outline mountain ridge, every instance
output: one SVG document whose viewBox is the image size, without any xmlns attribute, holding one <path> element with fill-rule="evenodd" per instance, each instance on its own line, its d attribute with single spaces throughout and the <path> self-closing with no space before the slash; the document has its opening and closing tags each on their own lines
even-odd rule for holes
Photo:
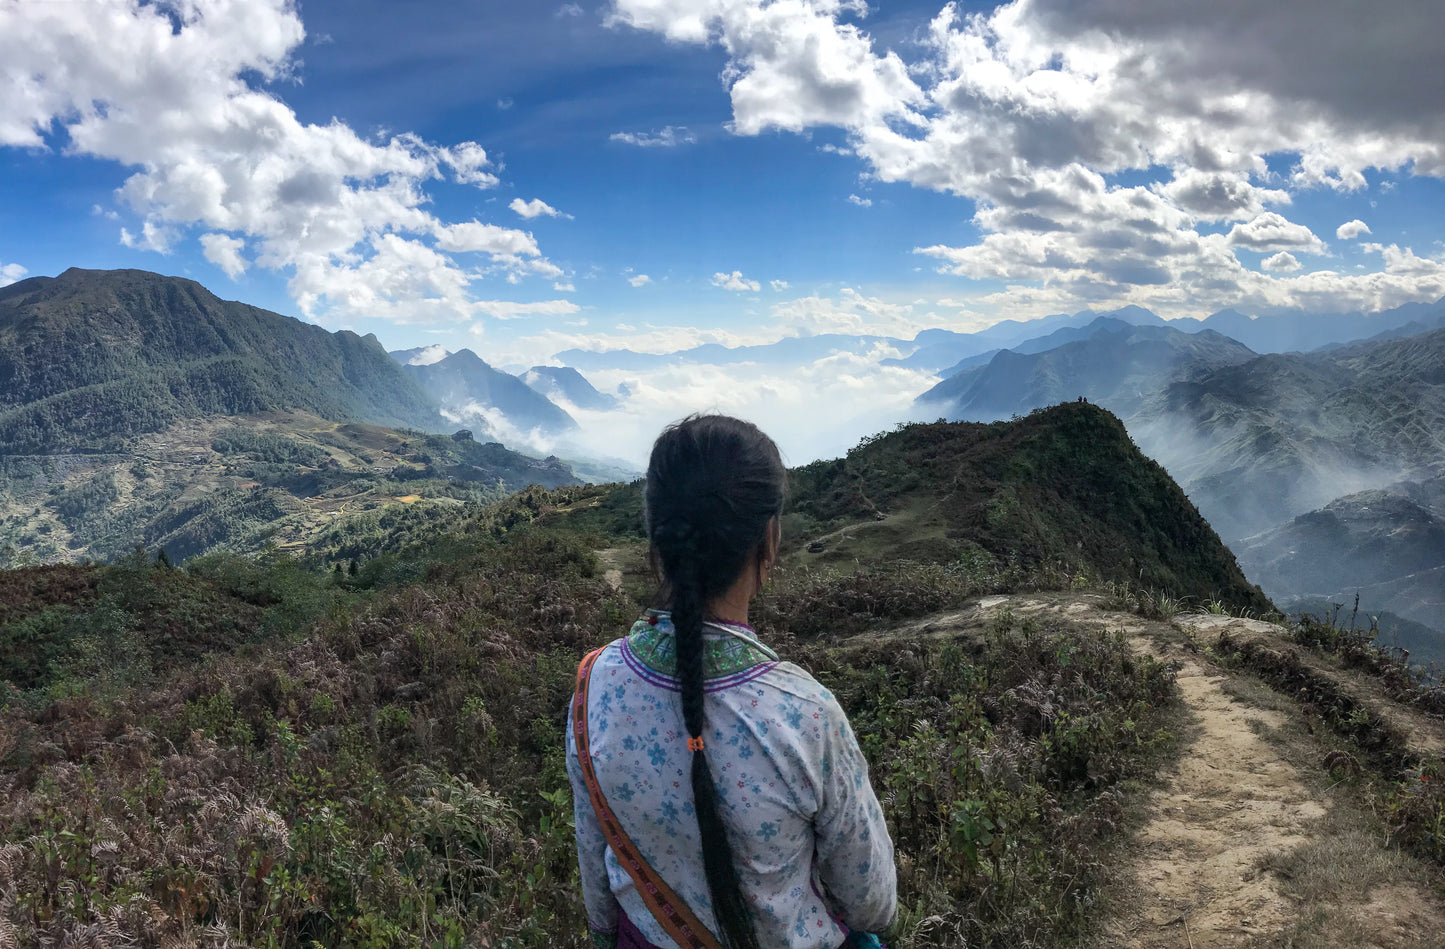
<svg viewBox="0 0 1445 949">
<path fill-rule="evenodd" d="M 576 421 L 565 411 L 519 378 L 493 367 L 470 349 L 463 349 L 436 360 L 423 363 L 403 362 L 401 368 L 438 402 L 444 414 L 459 423 L 480 426 L 493 435 L 501 436 L 504 422 L 523 432 L 534 429 L 550 434 L 569 432 L 578 428 Z"/>
<path fill-rule="evenodd" d="M 435 430 L 444 425 L 427 395 L 401 372 L 373 336 L 363 337 L 345 330 L 333 334 L 317 326 L 242 303 L 223 301 L 194 281 L 137 271 L 90 271 L 73 268 L 54 278 L 30 278 L 0 292 L 0 442 L 10 454 L 62 449 L 114 450 L 131 434 L 160 430 L 174 420 L 201 414 L 239 414 L 276 409 L 299 409 L 340 421 L 358 421 Z"/>
</svg>

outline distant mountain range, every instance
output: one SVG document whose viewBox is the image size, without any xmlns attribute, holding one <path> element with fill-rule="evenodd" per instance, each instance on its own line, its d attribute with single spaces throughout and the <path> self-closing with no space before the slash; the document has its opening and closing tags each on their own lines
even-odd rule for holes
<svg viewBox="0 0 1445 949">
<path fill-rule="evenodd" d="M 222 301 L 192 281 L 136 271 L 69 271 L 0 288 L 0 549 L 98 553 L 128 537 L 199 551 L 219 543 L 293 542 L 326 518 L 408 498 L 462 497 L 527 483 L 566 484 L 582 477 L 627 480 L 637 476 L 624 461 L 538 461 L 495 444 L 576 445 L 578 421 L 620 408 L 619 399 L 594 388 L 580 370 L 690 363 L 770 365 L 783 372 L 838 352 L 900 354 L 882 362 L 936 373 L 940 381 L 917 400 L 920 414 L 959 420 L 1000 420 L 1080 397 L 1118 414 L 1139 446 L 1168 469 L 1221 536 L 1235 544 L 1248 574 L 1281 600 L 1344 596 L 1352 585 L 1408 620 L 1434 625 L 1445 598 L 1445 338 L 1445 300 L 1368 315 L 1279 314 L 1253 319 L 1226 309 L 1201 320 L 1166 321 L 1139 307 L 1003 322 L 973 334 L 933 327 L 909 339 L 839 334 L 791 338 L 758 347 L 702 346 L 670 354 L 569 351 L 558 355 L 565 366 L 535 366 L 517 376 L 496 368 L 476 353 L 431 346 L 387 354 L 375 337 L 335 332 L 240 303 Z M 96 510 L 110 511 L 103 523 L 86 519 Z"/>
<path fill-rule="evenodd" d="M 823 334 L 785 338 L 774 343 L 734 347 L 711 344 L 665 353 L 649 353 L 623 349 L 602 351 L 571 349 L 556 353 L 556 360 L 580 370 L 620 369 L 638 371 L 676 364 L 732 365 L 742 363 L 797 366 L 839 353 L 869 354 L 884 346 L 904 351 L 905 355 L 881 360 L 884 365 L 908 367 L 948 375 L 990 358 L 1002 350 L 1039 352 L 1069 340 L 1067 333 L 1048 346 L 1042 341 L 1057 331 L 1084 329 L 1101 317 L 1139 326 L 1167 326 L 1186 334 L 1210 330 L 1228 337 L 1258 353 L 1309 351 L 1392 333 L 1412 333 L 1445 325 L 1445 300 L 1430 303 L 1413 303 L 1372 314 L 1352 313 L 1343 314 L 1282 311 L 1252 318 L 1232 309 L 1221 310 L 1204 319 L 1186 318 L 1166 320 L 1146 309 L 1134 305 L 1100 313 L 1089 309 L 1071 314 L 1057 314 L 1025 321 L 1006 319 L 977 332 L 962 332 L 941 328 L 924 329 L 912 339 L 874 335 Z"/>
<path fill-rule="evenodd" d="M 1241 564 L 1264 588 L 1289 592 L 1278 595 L 1283 605 L 1318 610 L 1338 603 L 1351 610 L 1355 593 L 1359 593 L 1366 615 L 1377 612 L 1381 603 L 1388 603 L 1393 614 L 1413 623 L 1440 628 L 1445 607 L 1445 477 L 1421 482 L 1400 482 L 1387 488 L 1351 494 L 1236 544 Z M 1445 663 L 1445 638 L 1429 638 L 1392 616 L 1380 621 L 1382 631 L 1399 633 L 1400 643 L 1421 658 Z"/>
<path fill-rule="evenodd" d="M 1208 370 L 1243 363 L 1257 355 L 1247 347 L 1210 329 L 1188 334 L 1167 326 L 1133 325 L 1112 317 L 1100 317 L 1084 327 L 1063 329 L 1013 350 L 1000 351 L 985 363 L 961 369 L 918 398 L 919 403 L 946 405 L 952 417 L 986 421 L 1023 414 L 1038 407 L 1081 397 L 1101 404 L 1127 418 L 1172 381 Z"/>
<path fill-rule="evenodd" d="M 518 377 L 494 368 L 470 350 L 464 349 L 437 360 L 419 363 L 399 361 L 404 371 L 439 403 L 443 415 L 456 424 L 478 426 L 490 434 L 500 434 L 509 428 L 521 432 L 536 430 L 546 434 L 556 434 L 575 430 L 577 425 L 570 415 Z"/>
<path fill-rule="evenodd" d="M 988 420 L 1024 414 L 1046 405 L 1081 397 L 1103 405 L 1124 419 L 1134 440 L 1171 472 L 1220 534 L 1235 545 L 1247 574 L 1281 603 L 1350 598 L 1350 590 L 1365 591 L 1364 607 L 1440 628 L 1445 596 L 1445 490 L 1438 479 L 1445 471 L 1445 328 L 1445 303 L 1398 308 L 1380 322 L 1341 319 L 1324 326 L 1325 333 L 1395 324 L 1370 339 L 1298 353 L 1256 353 L 1236 339 L 1206 328 L 1186 334 L 1169 325 L 1132 325 L 1111 317 L 1097 319 L 1083 327 L 1062 327 L 1006 350 L 966 360 L 918 400 L 920 410 L 954 419 Z M 1209 322 L 1239 328 L 1243 317 L 1216 314 Z"/>
<path fill-rule="evenodd" d="M 1322 506 L 1339 497 L 1405 480 L 1422 480 L 1445 472 L 1445 329 L 1417 336 L 1369 342 L 1312 354 L 1268 355 L 1172 383 L 1129 421 L 1135 438 L 1179 478 L 1224 536 L 1237 539 Z"/>
<path fill-rule="evenodd" d="M 1258 355 L 1236 340 L 1206 329 L 1188 335 L 1168 326 L 1130 326 L 1114 318 L 1100 318 L 1080 329 L 1059 330 L 959 370 L 919 397 L 920 408 L 956 419 L 992 420 L 1078 397 L 1095 401 L 1124 418 L 1134 438 L 1178 478 L 1223 536 L 1239 540 L 1347 494 L 1445 470 L 1445 329 L 1397 339 L 1389 332 L 1380 339 L 1304 353 Z"/>
<path fill-rule="evenodd" d="M 617 397 L 599 392 L 577 369 L 569 367 L 535 366 L 519 377 L 531 388 L 550 399 L 562 401 L 582 410 L 605 411 L 619 407 L 621 403 Z"/>
</svg>

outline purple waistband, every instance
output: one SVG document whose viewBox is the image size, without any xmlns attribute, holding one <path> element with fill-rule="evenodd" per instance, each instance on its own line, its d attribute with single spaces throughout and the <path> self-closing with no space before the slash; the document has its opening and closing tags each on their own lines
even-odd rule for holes
<svg viewBox="0 0 1445 949">
<path fill-rule="evenodd" d="M 645 938 L 632 922 L 624 911 L 619 910 L 617 949 L 660 949 Z"/>
</svg>

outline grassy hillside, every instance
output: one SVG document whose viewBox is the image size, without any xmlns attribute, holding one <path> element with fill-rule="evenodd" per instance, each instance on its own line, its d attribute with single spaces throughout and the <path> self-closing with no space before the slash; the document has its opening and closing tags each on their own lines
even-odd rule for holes
<svg viewBox="0 0 1445 949">
<path fill-rule="evenodd" d="M 655 593 L 645 559 L 638 485 L 530 488 L 495 504 L 393 506 L 339 522 L 318 534 L 314 567 L 277 551 L 255 560 L 216 554 L 175 569 L 139 554 L 107 566 L 57 566 L 0 573 L 0 880 L 0 936 L 18 944 L 89 940 L 292 947 L 585 946 L 561 739 L 575 662 L 586 649 L 622 634 Z M 1130 445 L 1116 419 L 1091 406 L 1069 404 L 1010 424 L 910 426 L 863 444 L 846 458 L 794 471 L 786 552 L 753 616 L 762 638 L 816 673 L 846 707 L 869 762 L 899 853 L 901 913 L 890 943 L 900 949 L 1085 945 L 1095 934 L 1128 804 L 1174 743 L 1176 694 L 1170 669 L 1104 628 L 1050 624 L 977 609 L 980 594 L 1142 577 L 1251 607 L 1260 601 L 1175 487 Z M 240 445 L 248 465 L 313 468 L 320 442 L 296 446 L 235 431 L 212 433 L 218 455 Z M 971 616 L 967 631 L 937 636 L 929 616 Z"/>
<path fill-rule="evenodd" d="M 1000 570 L 1007 568 L 1140 584 L 1204 602 L 1219 599 L 1242 609 L 1269 610 L 1264 594 L 1246 581 L 1229 551 L 1166 472 L 1137 449 L 1117 417 L 1088 403 L 1065 403 L 1007 424 L 939 423 L 907 426 L 864 443 L 840 460 L 820 462 L 792 472 L 791 511 L 784 534 L 824 562 L 843 562 L 863 552 L 892 558 L 967 561 Z"/>
<path fill-rule="evenodd" d="M 347 332 L 330 333 L 319 327 L 243 304 L 221 301 L 194 281 L 137 271 L 86 271 L 72 268 L 58 277 L 27 279 L 0 290 L 0 444 L 8 455 L 78 451 L 118 451 L 139 434 L 163 430 L 178 420 L 286 409 L 307 411 L 326 418 L 437 430 L 443 425 L 430 398 L 394 362 L 374 338 Z"/>
<path fill-rule="evenodd" d="M 551 487 L 577 483 L 569 468 L 555 459 L 541 461 L 465 436 L 424 435 L 357 423 L 338 423 L 305 413 L 280 411 L 244 416 L 225 416 L 178 422 L 161 431 L 137 436 L 126 454 L 61 454 L 39 457 L 0 457 L 0 566 L 78 558 L 109 559 L 140 545 L 151 551 L 163 549 L 176 561 L 211 551 L 256 552 L 269 546 L 313 552 L 341 543 L 334 528 L 359 517 L 380 516 L 389 508 L 450 509 L 491 502 L 533 483 Z"/>
</svg>

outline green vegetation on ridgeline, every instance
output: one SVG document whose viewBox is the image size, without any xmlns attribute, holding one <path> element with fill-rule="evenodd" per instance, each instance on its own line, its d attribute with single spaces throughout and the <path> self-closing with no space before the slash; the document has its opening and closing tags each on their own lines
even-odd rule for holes
<svg viewBox="0 0 1445 949">
<path fill-rule="evenodd" d="M 890 544 L 892 556 L 907 559 L 980 558 L 1035 574 L 1043 570 L 1164 590 L 1197 603 L 1221 600 L 1237 609 L 1270 611 L 1268 599 L 1245 579 L 1233 556 L 1164 469 L 1140 453 L 1115 415 L 1088 403 L 1065 403 L 1010 422 L 915 424 L 866 440 L 842 459 L 814 463 L 791 472 L 790 517 L 784 532 L 799 543 L 874 519 L 905 515 L 911 527 Z M 927 525 L 935 526 L 937 539 L 927 558 L 908 555 Z"/>
</svg>

